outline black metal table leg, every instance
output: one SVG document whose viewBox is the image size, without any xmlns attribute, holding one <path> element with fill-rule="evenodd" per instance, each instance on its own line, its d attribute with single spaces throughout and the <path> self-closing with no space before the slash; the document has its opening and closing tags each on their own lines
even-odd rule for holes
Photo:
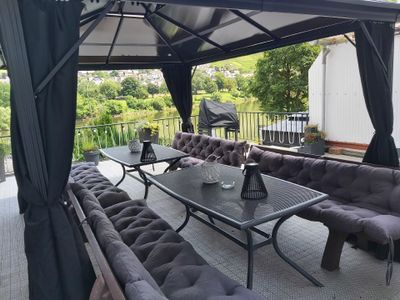
<svg viewBox="0 0 400 300">
<path fill-rule="evenodd" d="M 116 185 L 115 183 L 115 186 L 119 186 L 123 181 L 124 180 L 126 175 L 126 171 L 125 166 L 121 164 L 121 166 L 123 170 L 123 175 L 121 179 L 120 180 Z"/>
<path fill-rule="evenodd" d="M 150 183 L 147 178 L 146 173 L 141 170 L 140 167 L 135 167 L 139 175 L 142 179 L 145 187 L 144 199 L 147 200 L 148 194 Z"/>
<path fill-rule="evenodd" d="M 290 265 L 302 275 L 316 286 L 321 287 L 323 287 L 323 284 L 321 283 L 311 275 L 284 254 L 279 247 L 277 240 L 277 237 L 278 231 L 280 227 L 285 221 L 291 217 L 293 217 L 291 215 L 280 218 L 278 221 L 275 225 L 272 232 L 272 243 L 275 250 L 280 257 L 286 262 Z"/>
<path fill-rule="evenodd" d="M 191 212 L 190 214 L 190 210 L 188 206 L 185 206 L 186 210 L 186 214 L 184 222 L 180 225 L 176 231 L 178 233 L 186 226 L 190 218 Z"/>
<path fill-rule="evenodd" d="M 247 287 L 248 289 L 252 289 L 253 283 L 253 273 L 254 257 L 254 253 L 253 240 L 252 233 L 249 229 L 245 230 L 245 231 L 247 239 L 247 243 L 248 261 L 247 280 Z"/>
</svg>

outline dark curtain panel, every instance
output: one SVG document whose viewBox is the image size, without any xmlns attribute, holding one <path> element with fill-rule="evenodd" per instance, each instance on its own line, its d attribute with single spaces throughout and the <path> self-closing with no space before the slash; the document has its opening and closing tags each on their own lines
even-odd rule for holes
<svg viewBox="0 0 400 300">
<path fill-rule="evenodd" d="M 393 137 L 391 136 L 393 129 L 393 106 L 392 102 L 393 68 L 394 34 L 394 24 L 388 23 L 378 23 L 366 22 L 361 24 L 361 27 L 355 32 L 357 53 L 360 72 L 366 106 L 373 125 L 376 131 L 368 148 L 363 161 L 375 164 L 395 167 L 399 166 L 399 161 L 397 152 Z"/>
<path fill-rule="evenodd" d="M 182 131 L 187 132 L 194 132 L 193 126 L 191 122 L 191 116 L 193 103 L 192 94 L 192 69 L 190 66 L 183 64 L 176 64 L 163 67 L 162 70 L 166 84 L 171 94 L 174 103 L 182 119 Z"/>
<path fill-rule="evenodd" d="M 83 243 L 77 235 L 64 204 L 66 200 L 65 191 L 71 164 L 73 146 L 76 103 L 78 53 L 74 54 L 40 94 L 34 97 L 34 90 L 61 58 L 79 38 L 79 27 L 82 4 L 80 0 L 61 1 L 47 0 L 2 0 L 0 7 L 2 45 L 5 53 L 11 79 L 12 97 L 12 141 L 14 168 L 19 190 L 19 199 L 25 222 L 25 248 L 28 265 L 30 299 L 87 299 L 93 282 L 93 273 L 83 247 Z"/>
</svg>

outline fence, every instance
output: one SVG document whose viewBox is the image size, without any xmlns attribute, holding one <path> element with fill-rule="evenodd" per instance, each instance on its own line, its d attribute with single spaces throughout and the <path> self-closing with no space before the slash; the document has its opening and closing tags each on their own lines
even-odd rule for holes
<svg viewBox="0 0 400 300">
<path fill-rule="evenodd" d="M 290 146 L 299 145 L 304 133 L 304 128 L 308 123 L 308 113 L 299 112 L 293 113 L 257 112 L 239 112 L 240 128 L 238 136 L 240 140 L 246 140 L 251 143 Z M 96 144 L 100 148 L 119 146 L 127 145 L 136 134 L 138 122 L 123 122 L 110 124 L 76 127 L 73 157 L 74 161 L 83 160 L 82 148 L 86 141 Z M 181 121 L 179 117 L 171 117 L 152 120 L 159 125 L 159 143 L 163 145 L 171 145 L 176 132 L 180 130 L 181 126 Z M 6 173 L 12 173 L 12 161 L 11 154 L 8 153 L 5 158 L 6 168 Z M 222 128 L 217 128 L 213 130 L 213 135 L 220 137 L 225 137 L 225 130 Z M 10 145 L 10 136 L 0 136 L 0 143 Z M 196 130 L 198 127 L 198 116 L 192 116 L 192 122 Z"/>
<path fill-rule="evenodd" d="M 285 146 L 295 146 L 299 145 L 304 134 L 304 128 L 308 123 L 309 117 L 309 113 L 299 112 L 286 113 L 276 112 L 238 112 L 240 124 L 240 128 L 238 136 L 240 140 L 246 140 L 253 143 L 262 144 L 280 145 Z M 169 144 L 172 140 L 176 132 L 180 130 L 181 124 L 179 117 L 153 120 L 160 125 L 160 136 Z M 225 130 L 222 128 L 217 128 L 213 130 L 213 135 L 220 137 L 225 137 Z M 198 129 L 198 116 L 192 116 L 192 122 L 195 129 Z"/>
</svg>

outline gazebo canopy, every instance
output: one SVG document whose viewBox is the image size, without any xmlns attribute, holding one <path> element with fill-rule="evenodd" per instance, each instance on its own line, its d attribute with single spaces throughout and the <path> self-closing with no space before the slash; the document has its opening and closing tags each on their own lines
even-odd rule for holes
<svg viewBox="0 0 400 300">
<path fill-rule="evenodd" d="M 400 11 L 399 4 L 374 1 L 356 0 L 299 0 L 295 1 L 285 0 L 245 0 L 207 1 L 189 0 L 157 1 L 157 3 L 129 1 L 122 0 L 107 9 L 105 16 L 89 35 L 80 47 L 80 69 L 90 69 L 159 68 L 169 64 L 184 63 L 192 66 L 233 57 L 254 53 L 284 46 L 354 31 L 362 20 L 390 22 L 395 22 Z M 107 0 L 84 0 L 85 5 L 81 19 L 81 34 L 87 30 L 107 6 Z"/>
<path fill-rule="evenodd" d="M 368 111 L 376 131 L 364 159 L 370 163 L 398 167 L 399 161 L 393 138 L 392 74 L 394 35 L 394 25 L 400 12 L 399 4 L 357 0 L 166 0 L 140 2 L 125 1 L 85 0 L 83 12 L 80 0 L 0 0 L 0 44 L 0 67 L 5 58 L 11 81 L 12 141 L 14 170 L 19 189 L 20 212 L 25 212 L 25 247 L 27 255 L 30 286 L 30 299 L 87 299 L 93 274 L 82 242 L 76 234 L 80 229 L 75 228 L 65 207 L 65 188 L 68 181 L 74 143 L 74 134 L 78 64 L 81 69 L 120 69 L 144 67 L 149 68 L 161 67 L 173 100 L 182 119 L 182 130 L 192 130 L 190 119 L 192 110 L 191 77 L 191 66 L 354 31 L 361 79 Z"/>
</svg>

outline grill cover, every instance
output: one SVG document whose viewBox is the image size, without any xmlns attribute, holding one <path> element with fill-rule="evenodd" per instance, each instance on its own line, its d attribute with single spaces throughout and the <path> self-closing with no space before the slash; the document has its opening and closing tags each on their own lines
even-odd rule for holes
<svg viewBox="0 0 400 300">
<path fill-rule="evenodd" d="M 209 100 L 202 100 L 200 104 L 199 119 L 199 128 L 207 128 L 220 127 L 234 129 L 239 129 L 239 121 L 235 105 L 231 103 L 220 103 L 215 101 Z"/>
</svg>

